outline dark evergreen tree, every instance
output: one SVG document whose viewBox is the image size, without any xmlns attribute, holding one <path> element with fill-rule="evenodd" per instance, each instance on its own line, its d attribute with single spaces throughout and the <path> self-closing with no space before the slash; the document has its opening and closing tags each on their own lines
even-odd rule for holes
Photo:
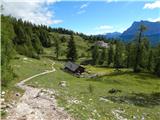
<svg viewBox="0 0 160 120">
<path fill-rule="evenodd" d="M 102 51 L 99 58 L 99 64 L 102 65 L 106 63 L 107 61 L 107 55 L 106 48 L 102 48 Z"/>
<path fill-rule="evenodd" d="M 92 50 L 92 61 L 93 65 L 97 65 L 99 62 L 99 55 L 100 57 L 99 52 L 99 47 L 96 45 L 95 45 Z"/>
<path fill-rule="evenodd" d="M 57 33 L 54 37 L 55 45 L 55 49 L 56 59 L 60 58 L 59 57 L 60 49 L 60 42 L 58 38 L 58 37 Z"/>
<path fill-rule="evenodd" d="M 114 45 L 110 44 L 108 52 L 108 65 L 110 66 L 114 61 L 114 51 L 113 46 Z"/>
<path fill-rule="evenodd" d="M 147 69 L 150 71 L 152 71 L 153 67 L 153 52 L 154 51 L 150 50 L 148 60 Z"/>
<path fill-rule="evenodd" d="M 122 58 L 123 60 L 122 51 L 122 44 L 121 43 L 117 41 L 116 44 L 116 46 L 114 58 L 114 67 L 118 69 L 118 68 L 122 67 Z"/>
<path fill-rule="evenodd" d="M 156 75 L 160 77 L 160 45 L 158 45 L 158 47 L 156 49 L 156 53 L 155 57 L 156 55 L 155 60 L 155 64 L 154 71 Z"/>
<path fill-rule="evenodd" d="M 132 59 L 131 55 L 132 57 L 132 53 L 131 49 L 132 51 L 131 43 L 130 43 L 126 45 L 126 56 L 127 54 L 126 61 L 126 66 L 127 68 L 131 67 L 132 63 L 131 65 Z"/>
<path fill-rule="evenodd" d="M 78 56 L 77 57 L 77 53 L 76 46 L 74 41 L 74 37 L 72 34 L 68 43 L 68 47 L 67 50 L 68 48 L 67 55 L 67 59 L 71 61 L 75 62 Z"/>
<path fill-rule="evenodd" d="M 12 41 L 12 40 L 15 36 L 15 35 L 14 31 L 13 26 L 9 17 L 6 17 L 2 15 L 1 18 L 1 31 L 2 29 L 1 34 L 1 82 L 2 86 L 7 86 L 7 83 L 11 81 L 14 77 L 14 74 L 10 64 L 10 60 L 13 58 L 14 52 Z"/>
<path fill-rule="evenodd" d="M 32 43 L 33 47 L 35 50 L 37 54 L 39 54 L 43 53 L 43 48 L 39 38 L 37 35 L 38 34 L 33 34 L 32 37 Z"/>
<path fill-rule="evenodd" d="M 139 29 L 138 40 L 136 46 L 137 44 L 136 52 L 135 61 L 134 68 L 134 72 L 140 72 L 141 70 L 141 65 L 140 67 L 142 57 L 142 53 L 141 44 L 143 32 L 147 29 L 146 28 L 144 25 L 141 25 Z"/>
</svg>

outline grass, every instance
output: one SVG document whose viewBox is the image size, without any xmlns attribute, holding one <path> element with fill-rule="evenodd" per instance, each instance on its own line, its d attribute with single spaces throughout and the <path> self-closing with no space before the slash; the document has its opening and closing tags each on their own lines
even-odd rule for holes
<svg viewBox="0 0 160 120">
<path fill-rule="evenodd" d="M 76 46 L 78 57 L 81 58 L 85 58 L 83 57 L 88 58 L 91 56 L 90 52 L 88 52 L 88 49 L 94 44 L 92 43 L 87 40 L 85 40 L 81 37 L 77 35 L 75 35 L 74 38 L 75 43 L 77 47 Z M 62 37 L 62 36 L 66 38 L 66 41 L 64 41 L 60 43 L 60 48 L 59 59 L 66 59 L 66 55 L 68 42 L 70 38 L 70 36 L 66 34 L 60 34 L 60 37 Z M 44 48 L 44 54 L 47 55 L 56 57 L 55 52 L 55 48 L 54 46 L 50 48 Z M 53 34 L 52 32 L 51 34 Z M 84 52 L 85 51 L 87 52 Z"/>
<path fill-rule="evenodd" d="M 114 110 L 122 110 L 126 112 L 118 114 L 124 117 L 130 119 L 136 118 L 137 119 L 142 119 L 144 116 L 146 120 L 158 120 L 160 115 L 160 109 L 159 111 L 160 103 L 160 79 L 153 75 L 146 73 L 141 73 L 137 74 L 133 73 L 130 70 L 124 69 L 120 71 L 123 71 L 117 74 L 112 74 L 115 69 L 108 68 L 110 69 L 90 66 L 86 66 L 86 69 L 93 73 L 97 73 L 102 74 L 100 73 L 106 74 L 102 77 L 93 79 L 79 78 L 73 76 L 61 70 L 60 68 L 63 67 L 63 63 L 57 62 L 55 63 L 56 72 L 45 75 L 34 79 L 28 82 L 27 84 L 31 84 L 38 87 L 51 88 L 55 89 L 59 93 L 57 97 L 59 105 L 64 107 L 71 114 L 78 119 L 85 120 L 90 118 L 100 120 L 112 120 L 117 119 L 113 113 Z M 108 91 L 113 88 L 123 91 L 118 93 L 112 94 L 108 93 Z M 62 88 L 58 85 L 60 81 L 66 81 L 67 87 Z M 108 99 L 106 101 L 100 99 L 102 98 Z"/>
<path fill-rule="evenodd" d="M 15 84 L 24 79 L 33 75 L 37 74 L 41 72 L 43 72 L 47 69 L 51 69 L 51 65 L 52 61 L 44 58 L 42 60 L 38 60 L 30 58 L 25 58 L 27 57 L 23 56 L 18 55 L 17 58 L 19 59 L 15 59 L 11 61 L 13 62 L 11 63 L 13 70 L 17 77 L 13 80 L 10 81 L 6 87 L 2 87 L 2 91 L 5 91 L 6 92 L 5 99 L 6 102 L 10 102 L 14 100 L 18 100 L 20 98 L 16 96 L 15 93 L 20 93 L 22 95 L 24 91 L 16 87 Z"/>
</svg>

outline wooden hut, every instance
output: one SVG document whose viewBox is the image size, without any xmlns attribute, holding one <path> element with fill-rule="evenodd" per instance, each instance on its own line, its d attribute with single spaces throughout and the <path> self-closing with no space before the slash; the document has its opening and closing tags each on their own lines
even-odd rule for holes
<svg viewBox="0 0 160 120">
<path fill-rule="evenodd" d="M 69 61 L 69 63 L 68 61 L 65 65 L 65 68 L 64 69 L 73 73 L 79 75 L 84 72 L 85 72 L 85 68 L 79 65 Z"/>
</svg>

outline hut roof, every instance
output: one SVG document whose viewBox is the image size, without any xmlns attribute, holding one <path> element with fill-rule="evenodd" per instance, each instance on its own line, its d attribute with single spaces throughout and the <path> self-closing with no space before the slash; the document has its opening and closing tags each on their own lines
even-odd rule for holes
<svg viewBox="0 0 160 120">
<path fill-rule="evenodd" d="M 78 70 L 77 69 L 81 66 L 74 63 L 69 61 L 69 63 L 68 61 L 65 65 L 65 67 L 71 70 L 72 71 Z"/>
</svg>

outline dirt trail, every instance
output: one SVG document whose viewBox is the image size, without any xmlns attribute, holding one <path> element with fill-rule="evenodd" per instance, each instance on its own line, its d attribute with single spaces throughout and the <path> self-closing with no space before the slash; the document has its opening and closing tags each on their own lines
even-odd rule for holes
<svg viewBox="0 0 160 120">
<path fill-rule="evenodd" d="M 52 70 L 46 70 L 45 72 L 38 74 L 35 75 L 21 81 L 21 82 L 16 85 L 17 86 L 25 90 L 25 92 L 18 102 L 13 108 L 9 110 L 8 115 L 5 120 L 74 120 L 73 118 L 66 113 L 63 109 L 64 108 L 57 107 L 57 105 L 55 97 L 55 91 L 51 90 L 42 89 L 38 88 L 34 88 L 30 86 L 25 85 L 25 81 L 26 82 L 36 77 L 46 74 L 56 71 L 53 66 L 54 64 L 53 62 L 52 66 Z"/>
</svg>

